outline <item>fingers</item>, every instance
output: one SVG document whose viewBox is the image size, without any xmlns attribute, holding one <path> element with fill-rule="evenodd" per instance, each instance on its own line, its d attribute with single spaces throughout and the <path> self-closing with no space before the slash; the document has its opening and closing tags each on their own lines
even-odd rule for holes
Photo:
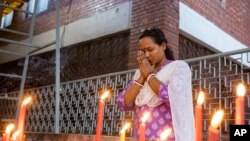
<svg viewBox="0 0 250 141">
<path fill-rule="evenodd" d="M 146 57 L 144 53 L 144 52 L 139 50 L 137 53 L 137 55 L 136 59 L 139 64 L 144 62 L 144 60 L 145 62 L 147 58 Z"/>
<path fill-rule="evenodd" d="M 139 51 L 139 53 L 141 60 L 145 60 L 146 58 L 145 53 L 143 51 Z"/>
<path fill-rule="evenodd" d="M 144 57 L 143 59 L 142 51 L 138 51 L 137 54 L 137 55 L 136 59 L 138 64 L 141 65 L 139 64 L 143 63 Z"/>
</svg>

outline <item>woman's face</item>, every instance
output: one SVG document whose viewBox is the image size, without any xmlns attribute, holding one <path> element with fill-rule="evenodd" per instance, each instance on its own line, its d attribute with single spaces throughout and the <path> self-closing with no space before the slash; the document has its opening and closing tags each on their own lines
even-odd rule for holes
<svg viewBox="0 0 250 141">
<path fill-rule="evenodd" d="M 166 48 L 166 44 L 164 43 L 160 45 L 156 44 L 152 38 L 150 37 L 144 37 L 139 40 L 139 46 L 140 50 L 144 52 L 151 65 L 156 65 L 162 62 L 162 60 L 166 58 L 165 56 L 165 52 L 164 51 Z"/>
</svg>

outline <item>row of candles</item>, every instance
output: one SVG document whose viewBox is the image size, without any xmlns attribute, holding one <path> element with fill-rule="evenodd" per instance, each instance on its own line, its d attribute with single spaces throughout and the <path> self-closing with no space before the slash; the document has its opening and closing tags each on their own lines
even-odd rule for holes
<svg viewBox="0 0 250 141">
<path fill-rule="evenodd" d="M 147 121 L 148 118 L 149 120 L 150 112 L 145 112 L 141 119 L 141 123 L 139 129 L 140 130 L 139 141 L 144 141 L 146 140 L 145 136 L 146 126 L 145 122 Z M 172 128 L 168 128 L 164 130 L 163 131 L 161 134 L 159 139 L 156 139 L 156 141 L 165 141 L 170 134 L 172 130 L 170 129 Z M 126 130 L 130 127 L 130 123 L 126 123 L 120 131 L 120 140 L 118 141 L 125 141 L 125 134 Z"/>
<path fill-rule="evenodd" d="M 244 123 L 244 103 L 245 87 L 243 84 L 239 84 L 236 91 L 237 95 L 235 101 L 235 124 L 238 125 L 243 125 Z M 195 127 L 196 141 L 201 141 L 203 140 L 202 129 L 202 117 L 203 113 L 202 104 L 203 104 L 205 99 L 204 92 L 201 91 L 199 94 L 197 102 L 197 104 L 195 107 Z M 211 123 L 208 130 L 208 141 L 219 141 L 220 136 L 220 132 L 218 128 L 223 118 L 224 113 L 223 110 L 218 110 L 214 115 L 211 121 Z"/>
<path fill-rule="evenodd" d="M 24 135 L 24 127 L 26 111 L 27 104 L 31 101 L 31 97 L 27 97 L 22 103 L 18 120 L 18 124 L 17 129 L 12 135 L 10 139 L 10 137 L 11 131 L 15 128 L 14 124 L 10 124 L 7 126 L 2 138 L 3 141 L 23 141 Z M 237 95 L 235 105 L 235 124 L 244 124 L 244 102 L 245 88 L 243 84 L 239 84 L 237 88 Z M 195 127 L 196 141 L 202 141 L 203 136 L 202 135 L 202 116 L 203 114 L 202 105 L 204 102 L 204 92 L 201 91 L 198 97 L 197 104 L 195 107 Z M 103 119 L 105 103 L 105 99 L 109 96 L 109 91 L 105 91 L 100 97 L 98 105 L 98 113 L 96 129 L 96 141 L 100 141 L 101 140 L 102 130 Z M 218 128 L 223 118 L 224 111 L 220 110 L 215 113 L 215 114 L 212 119 L 211 124 L 209 127 L 208 140 L 209 141 L 218 141 L 219 139 L 219 132 Z M 143 116 L 141 120 L 139 141 L 145 141 L 145 132 L 146 128 L 145 123 L 151 114 L 147 111 Z M 125 134 L 126 130 L 130 127 L 130 123 L 126 123 L 120 131 L 120 141 L 125 141 Z M 170 133 L 171 133 L 171 129 L 168 128 L 162 132 L 160 137 L 157 141 L 165 141 Z"/>
<path fill-rule="evenodd" d="M 2 140 L 3 141 L 23 141 L 24 137 L 24 128 L 25 122 L 26 110 L 27 104 L 31 101 L 31 97 L 27 97 L 22 103 L 18 120 L 18 124 L 17 129 L 12 135 L 10 139 L 11 131 L 15 128 L 14 124 L 9 124 L 6 128 L 5 133 L 3 133 Z M 105 91 L 100 97 L 98 105 L 98 112 L 96 128 L 96 141 L 100 141 L 101 139 L 102 131 L 103 119 L 105 103 L 105 99 L 109 96 L 109 91 Z M 139 141 L 145 141 L 145 135 L 146 127 L 145 123 L 149 117 L 150 115 L 149 111 L 148 113 L 147 111 L 143 116 L 141 120 L 140 131 Z M 126 123 L 120 131 L 120 141 L 125 141 L 125 134 L 126 130 L 130 127 L 130 123 Z M 166 140 L 166 139 L 171 132 L 171 129 L 165 129 L 161 134 L 160 140 L 159 138 L 158 141 L 162 141 Z"/>
</svg>

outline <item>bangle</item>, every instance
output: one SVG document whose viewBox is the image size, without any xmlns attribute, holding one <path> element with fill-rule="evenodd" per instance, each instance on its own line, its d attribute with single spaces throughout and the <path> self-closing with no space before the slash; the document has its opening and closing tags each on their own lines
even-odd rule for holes
<svg viewBox="0 0 250 141">
<path fill-rule="evenodd" d="M 147 77 L 147 81 L 148 83 L 150 79 L 154 76 L 156 75 L 153 73 L 152 73 Z"/>
<path fill-rule="evenodd" d="M 137 81 L 135 79 L 133 83 L 137 84 L 139 86 L 143 87 L 143 84 L 142 84 Z"/>
</svg>

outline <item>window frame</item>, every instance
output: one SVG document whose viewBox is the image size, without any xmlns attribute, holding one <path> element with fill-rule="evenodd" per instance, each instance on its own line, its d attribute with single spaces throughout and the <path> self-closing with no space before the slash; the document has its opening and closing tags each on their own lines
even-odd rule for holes
<svg viewBox="0 0 250 141">
<path fill-rule="evenodd" d="M 36 14 L 38 15 L 43 13 L 47 11 L 49 7 L 49 0 L 37 0 L 37 2 L 38 2 Z M 30 13 L 34 13 L 35 7 L 35 2 L 36 0 L 29 0 L 28 4 L 27 5 L 27 11 L 32 12 Z M 30 18 L 33 16 L 30 14 L 26 13 L 25 18 Z"/>
</svg>

